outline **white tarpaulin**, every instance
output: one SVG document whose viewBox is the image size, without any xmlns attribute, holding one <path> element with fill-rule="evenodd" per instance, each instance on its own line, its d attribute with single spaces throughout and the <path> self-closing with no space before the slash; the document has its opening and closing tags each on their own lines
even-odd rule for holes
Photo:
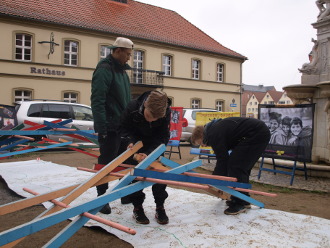
<svg viewBox="0 0 330 248">
<path fill-rule="evenodd" d="M 247 212 L 236 216 L 226 216 L 223 212 L 226 207 L 225 202 L 215 197 L 204 194 L 194 193 L 188 191 L 168 188 L 169 197 L 166 201 L 165 207 L 170 220 L 169 225 L 160 225 L 154 220 L 155 206 L 150 187 L 144 190 L 146 197 L 144 207 L 146 214 L 150 220 L 150 225 L 138 225 L 132 218 L 132 205 L 122 205 L 119 200 L 110 203 L 112 210 L 112 215 L 99 214 L 100 216 L 137 230 L 137 234 L 133 236 L 90 220 L 87 225 L 100 226 L 109 232 L 130 243 L 135 247 L 141 247 L 145 248 L 152 247 L 244 247 L 330 247 L 330 220 L 316 217 L 254 207 Z M 24 192 L 21 188 L 26 187 L 38 192 L 43 193 L 74 184 L 83 182 L 91 177 L 91 173 L 76 170 L 75 168 L 43 161 L 32 160 L 28 161 L 9 163 L 0 163 L 0 173 L 11 189 L 20 195 L 30 197 L 29 193 Z M 71 204 L 73 206 L 90 200 L 96 197 L 96 191 L 93 187 Z"/>
</svg>

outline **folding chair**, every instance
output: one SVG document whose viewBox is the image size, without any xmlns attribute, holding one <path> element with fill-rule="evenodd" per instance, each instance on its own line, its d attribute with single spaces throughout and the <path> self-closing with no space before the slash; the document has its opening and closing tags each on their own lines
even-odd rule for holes
<svg viewBox="0 0 330 248">
<path fill-rule="evenodd" d="M 171 158 L 171 154 L 174 153 L 178 153 L 179 155 L 180 160 L 181 158 L 180 143 L 180 141 L 178 140 L 169 140 L 168 144 L 166 145 L 170 147 L 170 150 L 165 151 L 165 153 L 169 153 L 169 159 Z M 173 151 L 173 147 L 177 147 L 178 151 Z"/>
</svg>

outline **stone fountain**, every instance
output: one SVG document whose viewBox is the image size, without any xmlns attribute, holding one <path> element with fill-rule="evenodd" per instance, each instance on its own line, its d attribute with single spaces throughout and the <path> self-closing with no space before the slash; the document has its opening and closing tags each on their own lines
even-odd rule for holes
<svg viewBox="0 0 330 248">
<path fill-rule="evenodd" d="M 312 163 L 318 163 L 321 161 L 330 164 L 330 63 L 330 0 L 317 0 L 316 5 L 320 11 L 317 17 L 317 21 L 311 25 L 317 30 L 317 40 L 312 39 L 313 45 L 312 50 L 309 55 L 309 63 L 304 63 L 300 69 L 297 69 L 302 73 L 301 80 L 301 84 L 297 85 L 290 85 L 283 87 L 289 97 L 293 100 L 295 104 L 311 103 L 315 103 L 314 128 L 314 132 L 312 156 Z"/>
</svg>

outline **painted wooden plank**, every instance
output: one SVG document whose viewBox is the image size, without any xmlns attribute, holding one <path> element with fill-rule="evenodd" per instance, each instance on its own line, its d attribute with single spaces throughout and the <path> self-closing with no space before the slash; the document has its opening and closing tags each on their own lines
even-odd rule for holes
<svg viewBox="0 0 330 248">
<path fill-rule="evenodd" d="M 78 134 L 79 134 L 83 136 L 94 139 L 96 139 L 99 137 L 96 135 L 90 133 L 95 133 L 95 131 L 93 130 L 86 130 L 82 131 L 80 130 L 76 130 L 75 133 Z M 63 128 L 63 126 L 59 125 L 58 124 L 46 121 L 44 121 L 44 124 L 53 128 Z M 65 126 L 64 128 L 66 128 Z"/>
<path fill-rule="evenodd" d="M 89 179 L 71 192 L 62 199 L 60 200 L 65 204 L 69 204 L 78 197 L 91 187 L 110 172 L 139 150 L 142 146 L 142 142 L 139 142 L 134 145 L 132 149 L 127 150 L 115 159 L 114 160 L 110 162 L 97 173 L 94 175 Z M 46 214 L 50 214 L 60 210 L 62 209 L 60 207 L 54 206 L 54 207 L 44 212 L 41 216 L 42 216 Z"/>
<path fill-rule="evenodd" d="M 12 156 L 15 155 L 27 153 L 32 152 L 48 149 L 58 147 L 65 146 L 70 144 L 73 142 L 65 142 L 67 143 L 63 143 L 51 145 L 47 147 L 39 148 L 33 148 L 31 149 L 18 151 L 5 153 L 6 154 L 1 154 L 0 157 Z"/>
<path fill-rule="evenodd" d="M 121 197 L 135 192 L 149 186 L 153 185 L 153 183 L 145 182 L 137 182 L 113 191 L 107 194 L 98 197 L 90 201 L 74 207 L 62 210 L 62 211 L 39 218 L 19 226 L 0 233 L 0 246 L 5 244 L 14 243 L 14 241 L 39 231 L 56 224 L 65 220 L 81 214 L 84 212 L 89 212 L 93 214 L 97 213 L 102 207 L 105 204 Z M 56 245 L 52 246 L 52 242 L 45 247 L 59 247 L 62 242 L 62 244 L 77 231 L 75 227 L 79 226 L 78 231 L 88 220 L 88 218 L 79 216 L 64 230 L 62 235 L 52 241 L 57 242 Z M 201 165 L 201 161 L 196 161 L 180 166 L 169 171 L 178 174 L 197 167 Z M 72 224 L 77 223 L 77 226 Z"/>
<path fill-rule="evenodd" d="M 224 186 L 211 185 L 211 186 L 227 193 L 241 199 L 246 201 L 261 208 L 264 208 L 264 203 L 258 201 L 248 196 L 228 187 Z M 175 168 L 179 166 L 179 164 L 164 157 L 163 156 L 160 160 L 162 163 L 172 168 Z M 188 171 L 191 172 L 195 172 L 193 171 Z"/>
<path fill-rule="evenodd" d="M 49 241 L 45 247 L 53 248 L 61 246 L 68 239 L 86 223 L 89 220 L 84 217 L 79 216 L 57 235 L 50 241 Z M 201 165 L 201 161 L 196 161 L 192 162 L 187 164 L 188 165 L 183 165 L 177 168 L 170 170 L 174 173 L 178 173 L 179 174 L 188 170 L 190 170 L 197 167 Z M 155 183 L 147 182 L 136 182 L 136 183 L 126 186 L 122 187 L 124 188 L 129 187 L 134 187 L 135 192 L 149 186 L 153 185 Z M 102 207 L 102 206 L 97 208 L 90 211 L 90 213 L 94 214 L 98 212 Z M 122 197 L 128 194 L 128 192 L 125 192 L 124 194 L 119 197 Z M 154 152 L 154 153 L 159 150 L 162 147 L 158 147 Z M 126 182 L 128 182 L 130 178 L 128 176 Z M 141 165 L 139 163 L 140 167 L 144 167 L 144 164 Z M 163 152 L 165 148 L 166 149 L 165 145 L 162 149 Z M 105 196 L 99 196 L 102 197 L 107 197 L 107 195 L 103 195 Z M 116 185 L 119 187 L 120 183 Z M 158 157 L 158 151 L 156 157 Z M 116 191 L 116 190 L 112 191 L 112 192 Z M 123 179 L 119 180 L 122 181 Z"/>
<path fill-rule="evenodd" d="M 166 173 L 154 171 L 151 171 L 143 170 L 135 168 L 131 173 L 131 175 L 144 177 L 148 177 L 159 179 L 176 181 L 193 183 L 206 184 L 225 186 L 238 187 L 246 189 L 250 189 L 251 188 L 251 184 L 235 182 L 220 180 L 208 178 L 194 177 L 193 176 L 179 175 L 170 173 Z"/>
</svg>

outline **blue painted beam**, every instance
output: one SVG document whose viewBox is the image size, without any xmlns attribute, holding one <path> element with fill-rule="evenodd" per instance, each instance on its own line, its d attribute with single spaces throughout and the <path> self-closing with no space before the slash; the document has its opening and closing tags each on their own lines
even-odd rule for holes
<svg viewBox="0 0 330 248">
<path fill-rule="evenodd" d="M 233 189 L 229 188 L 225 186 L 211 185 L 211 186 L 236 197 L 246 201 L 261 208 L 264 208 L 264 203 L 258 201 L 252 198 Z M 167 166 L 171 167 L 172 168 L 176 168 L 181 165 L 168 159 L 164 157 L 161 157 L 160 161 Z M 195 171 L 188 171 L 190 172 L 194 172 L 195 174 Z"/>
<path fill-rule="evenodd" d="M 136 182 L 136 183 L 128 185 L 112 191 L 109 193 L 98 197 L 90 201 L 74 207 L 68 208 L 56 213 L 36 219 L 32 221 L 6 231 L 0 233 L 0 246 L 14 241 L 18 239 L 34 233 L 68 219 L 81 214 L 84 212 L 88 212 L 95 214 L 107 203 L 115 200 L 149 186 L 153 185 L 153 183 L 147 182 Z M 61 234 L 60 236 L 52 240 L 53 244 L 49 242 L 46 247 L 59 247 L 62 242 L 62 244 L 78 230 L 89 220 L 86 217 L 78 216 Z M 177 168 L 170 170 L 170 172 L 179 174 L 197 167 L 201 165 L 201 161 L 195 161 L 188 164 L 180 166 Z M 162 149 L 158 155 L 162 154 L 163 150 Z"/>
<path fill-rule="evenodd" d="M 52 145 L 45 147 L 39 148 L 35 148 L 24 150 L 12 152 L 4 153 L 5 154 L 0 154 L 0 157 L 4 157 L 16 155 L 21 154 L 32 152 L 48 149 L 58 147 L 65 146 L 73 143 L 72 142 L 71 140 L 70 142 L 60 143 Z"/>
<path fill-rule="evenodd" d="M 251 184 L 243 183 L 214 179 L 198 177 L 189 176 L 183 175 L 179 175 L 171 173 L 166 173 L 154 171 L 143 170 L 135 168 L 131 173 L 131 175 L 144 177 L 148 177 L 158 179 L 175 181 L 184 182 L 215 185 L 224 186 L 236 187 L 248 189 L 251 189 Z"/>
</svg>

